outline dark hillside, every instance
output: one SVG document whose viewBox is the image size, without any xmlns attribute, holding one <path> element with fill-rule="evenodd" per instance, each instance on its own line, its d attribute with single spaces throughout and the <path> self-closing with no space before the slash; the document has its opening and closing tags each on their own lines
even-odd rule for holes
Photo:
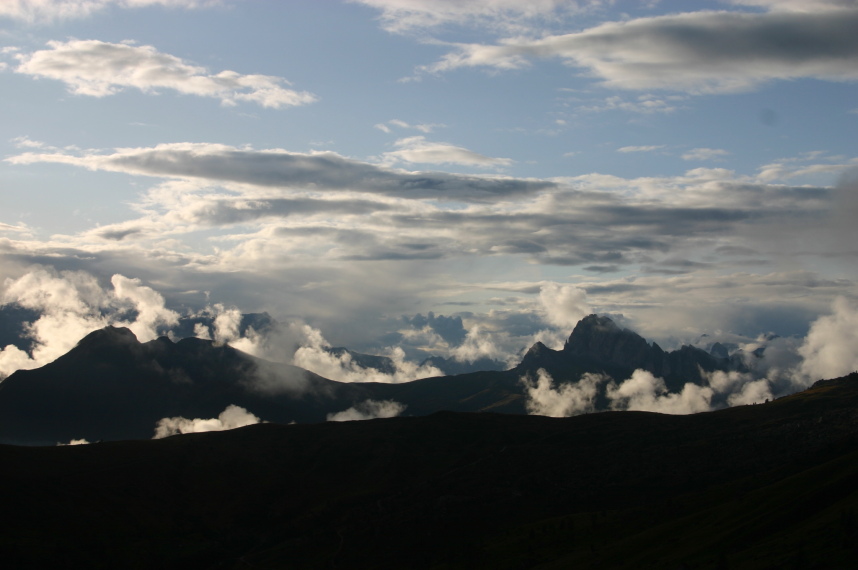
<svg viewBox="0 0 858 570">
<path fill-rule="evenodd" d="M 16 568 L 40 568 L 77 563 L 89 568 L 533 568 L 850 568 L 858 558 L 858 499 L 858 374 L 772 402 L 689 416 L 669 416 L 638 412 L 613 412 L 559 419 L 518 415 L 439 413 L 424 417 L 293 426 L 262 424 L 227 432 L 179 436 L 157 441 L 110 442 L 85 446 L 44 448 L 0 446 L 0 500 L 6 509 L 0 536 L 3 560 Z"/>
</svg>

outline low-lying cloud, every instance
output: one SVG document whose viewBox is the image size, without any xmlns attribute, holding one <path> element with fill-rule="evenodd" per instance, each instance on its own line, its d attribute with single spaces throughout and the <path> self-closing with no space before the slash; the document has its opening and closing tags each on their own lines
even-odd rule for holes
<svg viewBox="0 0 858 570">
<path fill-rule="evenodd" d="M 398 416 L 406 409 L 405 405 L 392 400 L 376 401 L 370 399 L 360 403 L 346 410 L 336 413 L 327 415 L 327 421 L 341 422 L 346 421 L 356 421 L 383 418 L 389 418 Z"/>
<path fill-rule="evenodd" d="M 156 423 L 155 433 L 152 439 L 160 439 L 174 435 L 181 434 L 228 430 L 260 423 L 260 418 L 240 406 L 230 405 L 221 412 L 217 418 L 203 419 L 198 418 L 192 419 L 181 417 L 163 418 Z"/>
</svg>

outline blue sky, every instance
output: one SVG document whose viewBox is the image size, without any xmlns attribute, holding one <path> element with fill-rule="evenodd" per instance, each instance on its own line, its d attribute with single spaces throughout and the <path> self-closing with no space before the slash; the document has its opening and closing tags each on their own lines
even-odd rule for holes
<svg viewBox="0 0 858 570">
<path fill-rule="evenodd" d="M 714 332 L 750 337 L 766 332 L 801 336 L 835 305 L 849 311 L 856 297 L 856 168 L 858 164 L 858 3 L 845 0 L 669 2 L 356 0 L 351 2 L 232 0 L 14 0 L 0 4 L 0 84 L 5 102 L 0 123 L 0 273 L 5 303 L 18 302 L 25 279 L 57 298 L 70 289 L 87 304 L 82 284 L 91 278 L 103 295 L 116 297 L 114 274 L 129 278 L 179 312 L 217 304 L 311 325 L 330 342 L 375 352 L 400 343 L 409 351 L 456 352 L 437 330 L 409 328 L 406 320 L 419 313 L 461 317 L 477 354 L 510 355 L 540 339 L 558 344 L 588 312 L 609 313 L 650 339 L 670 344 Z"/>
</svg>

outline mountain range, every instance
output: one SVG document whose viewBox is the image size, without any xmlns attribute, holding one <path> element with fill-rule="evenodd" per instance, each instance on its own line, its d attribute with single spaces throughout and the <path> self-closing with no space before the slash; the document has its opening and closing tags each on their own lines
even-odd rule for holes
<svg viewBox="0 0 858 570">
<path fill-rule="evenodd" d="M 576 383 L 585 372 L 606 374 L 621 381 L 640 368 L 663 378 L 668 388 L 679 391 L 686 382 L 703 383 L 703 372 L 741 367 L 733 361 L 690 346 L 669 353 L 630 330 L 620 328 L 608 317 L 591 315 L 579 321 L 562 350 L 553 350 L 540 343 L 534 345 L 515 368 L 502 371 L 492 370 L 424 379 L 400 384 L 336 382 L 295 366 L 265 361 L 212 341 L 190 337 L 174 342 L 165 336 L 142 344 L 128 328 L 107 327 L 85 336 L 72 351 L 38 369 L 16 371 L 0 384 L 0 443 L 49 445 L 81 438 L 89 441 L 151 438 L 157 422 L 164 417 L 215 418 L 228 406 L 240 406 L 265 421 L 277 423 L 323 423 L 329 416 L 368 401 L 393 401 L 403 406 L 406 415 L 421 416 L 440 411 L 526 413 L 524 378 L 545 369 L 560 383 Z M 386 358 L 349 352 L 354 362 L 383 372 L 390 364 Z M 606 409 L 604 398 L 597 399 L 597 409 Z M 335 354 L 348 349 L 330 349 Z"/>
</svg>

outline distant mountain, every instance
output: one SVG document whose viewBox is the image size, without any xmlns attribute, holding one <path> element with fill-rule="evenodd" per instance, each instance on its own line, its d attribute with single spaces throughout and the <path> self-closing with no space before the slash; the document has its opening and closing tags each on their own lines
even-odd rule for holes
<svg viewBox="0 0 858 570">
<path fill-rule="evenodd" d="M 86 336 L 68 353 L 42 368 L 16 371 L 0 384 L 0 443 L 48 445 L 83 438 L 88 440 L 151 439 L 157 421 L 164 417 L 214 418 L 229 405 L 238 405 L 266 421 L 281 423 L 324 422 L 329 414 L 340 412 L 367 400 L 393 400 L 406 405 L 406 414 L 423 415 L 441 410 L 478 411 L 488 408 L 522 414 L 521 391 L 514 376 L 493 377 L 491 373 L 425 379 L 404 384 L 346 383 L 332 381 L 298 367 L 260 360 L 231 347 L 192 337 L 175 342 L 165 337 L 141 344 L 128 328 L 107 327 Z"/>
<path fill-rule="evenodd" d="M 490 358 L 482 358 L 471 361 L 459 361 L 452 358 L 446 358 L 438 356 L 433 356 L 426 359 L 419 364 L 422 366 L 427 365 L 436 368 L 441 371 L 446 375 L 455 375 L 486 371 L 500 371 L 507 370 L 508 366 L 504 363 Z"/>
<path fill-rule="evenodd" d="M 682 417 L 640 412 L 613 412 L 560 419 L 499 414 L 436 413 L 429 416 L 313 425 L 256 425 L 224 432 L 178 436 L 156 441 L 108 442 L 84 446 L 43 448 L 0 446 L 0 501 L 6 515 L 0 519 L 0 558 L 9 568 L 216 568 L 220 569 L 335 568 L 495 569 L 544 568 L 847 569 L 858 561 L 858 415 L 858 373 L 768 403 Z M 167 350 L 192 352 L 203 345 L 194 344 Z M 135 347 L 129 337 L 126 349 L 132 352 L 156 349 Z M 230 364 L 232 356 L 224 349 L 222 364 Z"/>
<path fill-rule="evenodd" d="M 503 371 L 485 371 L 424 379 L 400 384 L 335 382 L 298 367 L 261 360 L 227 346 L 193 337 L 174 342 L 165 337 L 141 344 L 129 329 L 110 327 L 91 333 L 67 354 L 39 369 L 17 371 L 0 384 L 0 443 L 51 444 L 83 438 L 89 440 L 148 439 L 153 435 L 156 422 L 164 417 L 215 418 L 229 405 L 240 406 L 267 422 L 323 422 L 330 416 L 368 400 L 395 401 L 405 406 L 404 415 L 427 415 L 439 411 L 525 413 L 525 389 L 520 378 L 543 368 L 559 382 L 577 382 L 584 372 L 606 373 L 621 382 L 639 367 L 665 379 L 671 390 L 680 390 L 685 382 L 703 382 L 699 372 L 730 369 L 730 361 L 689 346 L 668 353 L 628 329 L 622 329 L 606 317 L 590 315 L 577 325 L 562 350 L 555 351 L 537 342 L 515 369 Z M 332 354 L 348 354 L 356 363 L 385 372 L 394 365 L 389 359 L 333 348 Z M 596 402 L 596 409 L 607 409 L 604 393 Z"/>
<path fill-rule="evenodd" d="M 535 344 L 526 354 L 521 362 L 514 370 L 521 373 L 533 373 L 542 367 L 558 381 L 575 381 L 585 372 L 605 373 L 618 380 L 628 378 L 637 369 L 642 369 L 662 378 L 670 391 L 680 391 L 684 384 L 690 382 L 698 384 L 705 383 L 701 372 L 725 371 L 739 368 L 739 364 L 692 346 L 683 346 L 678 350 L 666 352 L 656 343 L 649 344 L 643 337 L 628 329 L 621 328 L 609 317 L 592 314 L 581 320 L 574 329 L 561 351 L 553 350 L 541 343 Z"/>
</svg>

